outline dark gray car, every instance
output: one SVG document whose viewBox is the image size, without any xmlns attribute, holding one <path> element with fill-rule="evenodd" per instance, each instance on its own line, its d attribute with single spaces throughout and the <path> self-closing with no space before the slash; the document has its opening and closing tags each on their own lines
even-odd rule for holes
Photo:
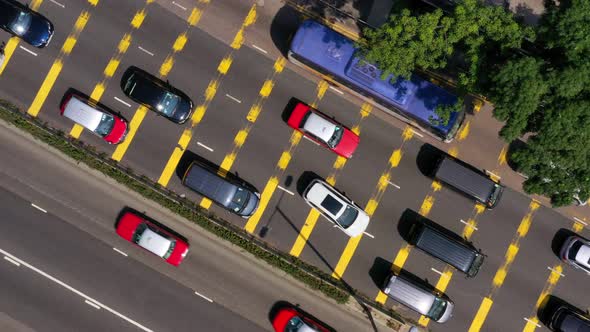
<svg viewBox="0 0 590 332">
<path fill-rule="evenodd" d="M 182 181 L 184 185 L 198 193 L 210 199 L 217 204 L 234 213 L 245 218 L 250 217 L 256 210 L 259 203 L 260 195 L 255 189 L 228 173 L 226 177 L 223 177 L 218 174 L 218 169 L 207 164 L 194 160 L 187 170 Z"/>
</svg>

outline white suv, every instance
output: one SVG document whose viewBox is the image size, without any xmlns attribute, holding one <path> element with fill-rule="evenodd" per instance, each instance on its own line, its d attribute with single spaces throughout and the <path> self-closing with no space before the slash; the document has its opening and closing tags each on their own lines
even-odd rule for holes
<svg viewBox="0 0 590 332">
<path fill-rule="evenodd" d="M 324 181 L 319 179 L 313 179 L 302 195 L 306 202 L 316 209 L 326 218 L 337 225 L 343 232 L 352 237 L 360 236 L 366 229 L 369 222 L 369 218 L 368 214 L 346 197 L 340 193 L 334 188 Z"/>
<path fill-rule="evenodd" d="M 562 260 L 571 265 L 575 267 L 583 270 L 590 275 L 590 242 L 581 237 L 577 235 L 572 235 L 567 238 L 562 247 L 560 251 L 560 256 Z"/>
</svg>

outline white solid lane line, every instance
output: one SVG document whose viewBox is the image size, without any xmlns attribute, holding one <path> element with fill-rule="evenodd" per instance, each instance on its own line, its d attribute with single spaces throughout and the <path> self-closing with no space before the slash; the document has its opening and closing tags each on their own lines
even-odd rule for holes
<svg viewBox="0 0 590 332">
<path fill-rule="evenodd" d="M 414 129 L 413 128 L 411 129 L 414 134 L 422 138 L 424 137 L 423 135 Z"/>
<path fill-rule="evenodd" d="M 548 267 L 548 271 L 549 270 L 560 275 L 561 277 L 565 277 L 565 275 L 564 274 L 559 272 L 552 268 L 548 266 L 547 269 Z"/>
<path fill-rule="evenodd" d="M 443 273 L 434 268 L 431 268 L 432 271 L 440 275 L 443 275 Z"/>
<path fill-rule="evenodd" d="M 33 266 L 5 251 L 0 248 L 0 253 L 4 254 L 13 260 L 41 275 L 52 281 L 83 298 L 88 301 L 90 301 L 113 314 L 130 323 L 134 325 L 144 331 L 148 332 L 152 332 L 154 331 L 129 318 L 105 305 L 95 300 L 78 290 L 70 286 L 56 278 Z"/>
<path fill-rule="evenodd" d="M 586 226 L 588 226 L 588 224 L 582 220 L 577 217 L 573 217 L 573 219 L 574 219 L 580 223 Z"/>
<path fill-rule="evenodd" d="M 389 184 L 397 188 L 397 189 L 401 189 L 399 185 L 396 184 L 389 181 L 388 182 Z"/>
<path fill-rule="evenodd" d="M 313 143 L 314 143 L 314 144 L 319 146 L 320 144 L 308 137 L 307 136 L 303 136 L 304 138 Z"/>
<path fill-rule="evenodd" d="M 204 299 L 211 303 L 213 302 L 213 300 L 201 294 L 196 291 L 194 293 Z"/>
<path fill-rule="evenodd" d="M 475 226 L 470 224 L 462 219 L 460 219 L 460 222 L 472 228 L 477 231 L 479 229 Z"/>
<path fill-rule="evenodd" d="M 26 48 L 21 45 L 19 45 L 19 49 L 20 48 L 25 51 L 35 56 L 36 56 L 38 55 L 34 52 Z"/>
</svg>

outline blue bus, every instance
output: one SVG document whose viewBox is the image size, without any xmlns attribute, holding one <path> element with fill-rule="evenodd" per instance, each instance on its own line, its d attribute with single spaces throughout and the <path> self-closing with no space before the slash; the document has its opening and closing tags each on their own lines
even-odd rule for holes
<svg viewBox="0 0 590 332">
<path fill-rule="evenodd" d="M 367 99 L 381 109 L 447 143 L 452 141 L 459 130 L 465 118 L 465 110 L 453 112 L 447 124 L 437 123 L 438 117 L 434 110 L 440 105 L 454 105 L 458 100 L 457 96 L 432 83 L 414 74 L 407 80 L 390 75 L 382 81 L 381 76 L 382 72 L 375 66 L 356 56 L 357 51 L 353 41 L 328 27 L 313 20 L 306 20 L 301 24 L 292 40 L 288 54 L 289 60 L 298 65 L 309 68 L 325 76 L 330 80 L 346 88 L 359 97 Z"/>
</svg>

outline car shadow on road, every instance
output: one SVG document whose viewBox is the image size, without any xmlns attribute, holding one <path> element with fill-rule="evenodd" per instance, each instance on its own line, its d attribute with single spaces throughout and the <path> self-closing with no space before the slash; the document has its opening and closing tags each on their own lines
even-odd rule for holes
<svg viewBox="0 0 590 332">
<path fill-rule="evenodd" d="M 432 178 L 433 177 L 437 162 L 440 158 L 446 154 L 431 144 L 425 143 L 421 147 L 417 155 L 416 160 L 416 164 L 418 169 L 424 176 Z"/>
<path fill-rule="evenodd" d="M 556 257 L 560 258 L 560 252 L 561 248 L 568 237 L 572 235 L 576 235 L 576 233 L 568 229 L 562 228 L 560 228 L 556 233 L 553 238 L 551 244 L 551 248 Z"/>
<path fill-rule="evenodd" d="M 344 289 L 350 296 L 354 298 L 358 305 L 362 308 L 364 313 L 368 318 L 374 331 L 378 331 L 378 330 L 371 313 L 372 309 L 367 306 L 361 297 L 357 296 L 357 292 L 353 287 L 348 284 L 344 278 L 340 278 L 340 282 Z M 302 194 L 309 182 L 315 178 L 322 178 L 315 173 L 310 171 L 305 171 L 299 178 L 297 182 L 297 191 Z M 328 269 L 330 271 L 334 271 L 335 266 L 332 265 L 322 254 L 316 247 L 313 242 L 308 239 L 306 246 L 313 251 L 313 252 Z M 279 214 L 284 220 L 293 230 L 296 234 L 300 234 L 301 230 L 284 212 L 280 207 L 280 200 L 275 207 L 275 212 Z"/>
<path fill-rule="evenodd" d="M 277 13 L 274 17 L 270 29 L 270 36 L 277 49 L 281 52 L 283 56 L 287 57 L 289 49 L 290 42 L 294 34 L 301 23 L 302 19 L 300 13 L 292 7 L 285 4 Z"/>
</svg>

